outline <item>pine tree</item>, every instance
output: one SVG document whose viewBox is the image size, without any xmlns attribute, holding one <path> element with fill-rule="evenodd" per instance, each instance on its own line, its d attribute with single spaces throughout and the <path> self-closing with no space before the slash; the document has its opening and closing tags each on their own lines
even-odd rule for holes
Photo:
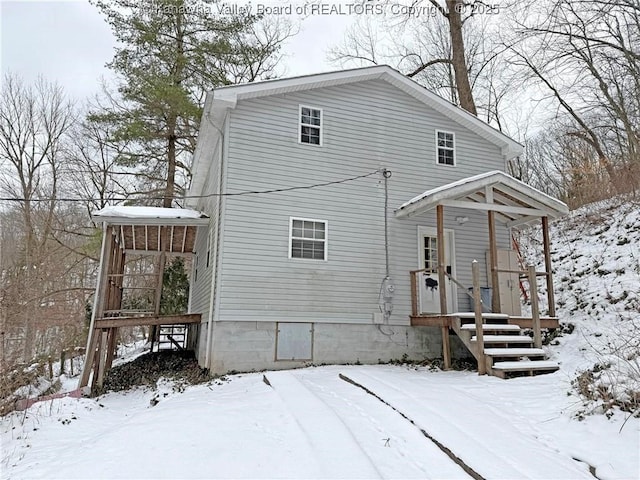
<svg viewBox="0 0 640 480">
<path fill-rule="evenodd" d="M 108 105 L 90 114 L 90 119 L 110 125 L 114 141 L 126 145 L 119 153 L 119 164 L 130 166 L 139 177 L 143 186 L 140 192 L 152 197 L 162 197 L 163 206 L 170 207 L 175 196 L 188 181 L 190 157 L 194 150 L 205 92 L 219 86 L 270 76 L 278 61 L 277 54 L 282 43 L 291 33 L 290 28 L 279 26 L 256 29 L 260 19 L 245 12 L 232 16 L 217 15 L 216 4 L 197 0 L 95 0 L 95 4 L 105 17 L 119 43 L 114 58 L 107 66 L 117 74 L 117 93 L 108 94 Z"/>
</svg>

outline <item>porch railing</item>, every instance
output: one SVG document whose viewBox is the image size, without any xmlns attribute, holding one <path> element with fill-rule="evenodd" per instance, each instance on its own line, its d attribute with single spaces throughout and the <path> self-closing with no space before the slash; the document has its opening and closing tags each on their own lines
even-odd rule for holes
<svg viewBox="0 0 640 480">
<path fill-rule="evenodd" d="M 544 277 L 548 280 L 551 275 L 547 272 L 536 272 L 534 265 L 529 265 L 525 271 L 519 270 L 498 269 L 498 273 L 512 273 L 528 279 L 529 287 L 529 297 L 531 304 L 532 328 L 534 335 L 534 344 L 537 349 L 541 347 L 541 321 L 537 283 L 537 277 Z M 482 302 L 479 268 L 479 263 L 475 259 L 472 263 L 472 280 L 473 284 L 470 293 L 468 288 L 444 269 L 444 275 L 452 281 L 473 299 L 474 311 L 476 319 L 476 332 L 479 348 L 483 349 L 481 340 L 482 336 L 483 308 L 487 306 Z M 412 308 L 412 316 L 416 317 L 421 315 L 419 293 L 419 275 L 424 272 L 439 273 L 439 267 L 434 268 L 427 268 L 410 271 L 411 296 Z M 547 296 L 549 303 L 549 316 L 555 317 L 555 310 L 552 289 L 547 288 Z M 444 287 L 440 291 L 441 312 L 446 312 L 446 291 Z M 484 353 L 480 351 L 480 356 Z"/>
</svg>

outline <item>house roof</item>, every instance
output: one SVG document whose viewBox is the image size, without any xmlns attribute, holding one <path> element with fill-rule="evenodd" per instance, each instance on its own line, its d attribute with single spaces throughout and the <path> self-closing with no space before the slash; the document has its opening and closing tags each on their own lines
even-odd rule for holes
<svg viewBox="0 0 640 480">
<path fill-rule="evenodd" d="M 544 216 L 552 218 L 557 218 L 568 213 L 569 209 L 566 204 L 548 195 L 501 171 L 490 171 L 482 174 L 466 178 L 429 190 L 402 204 L 396 211 L 396 218 L 405 218 L 421 214 L 431 210 L 439 205 L 478 210 L 494 210 L 508 226 L 515 227 L 533 222 Z"/>
<path fill-rule="evenodd" d="M 522 145 L 468 112 L 444 99 L 387 65 L 380 65 L 368 67 L 243 84 L 218 88 L 208 93 L 203 114 L 202 128 L 210 130 L 214 146 L 220 137 L 228 109 L 235 108 L 238 101 L 262 97 L 355 83 L 372 80 L 381 80 L 389 83 L 417 100 L 441 113 L 466 128 L 478 134 L 500 148 L 507 161 L 522 153 L 523 149 Z M 190 191 L 197 192 L 202 185 L 205 167 L 199 159 L 198 149 L 196 149 L 193 178 L 194 182 Z"/>
<path fill-rule="evenodd" d="M 187 209 L 131 206 L 110 206 L 90 214 L 95 222 L 103 222 L 113 229 L 117 242 L 125 251 L 140 254 L 149 254 L 162 252 L 177 254 L 188 254 L 194 252 L 197 226 L 206 226 L 209 222 L 209 218 L 201 212 Z"/>
<path fill-rule="evenodd" d="M 206 225 L 208 222 L 208 216 L 201 212 L 189 209 L 140 206 L 107 206 L 100 210 L 91 213 L 92 218 L 98 221 L 106 222 L 111 224 L 134 223 L 143 224 L 147 223 L 159 224 L 202 224 Z M 202 219 L 202 222 L 194 222 L 193 219 Z"/>
</svg>

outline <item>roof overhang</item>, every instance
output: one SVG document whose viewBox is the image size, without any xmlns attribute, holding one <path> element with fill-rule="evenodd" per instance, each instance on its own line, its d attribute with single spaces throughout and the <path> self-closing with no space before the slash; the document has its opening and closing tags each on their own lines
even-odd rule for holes
<svg viewBox="0 0 640 480">
<path fill-rule="evenodd" d="M 466 209 L 496 212 L 498 217 L 509 227 L 520 227 L 536 221 L 542 217 L 557 218 L 568 213 L 569 209 L 566 204 L 528 185 L 501 171 L 491 171 L 486 173 L 467 178 L 427 191 L 403 204 L 396 210 L 395 216 L 400 219 L 415 216 L 430 211 L 439 205 Z"/>
<path fill-rule="evenodd" d="M 196 232 L 198 227 L 209 225 L 209 218 L 201 212 L 187 209 L 150 207 L 120 206 L 104 208 L 91 214 L 92 218 L 95 222 L 101 222 L 108 227 L 112 227 L 118 244 L 128 253 L 143 254 L 157 254 L 161 253 L 183 255 L 194 253 Z"/>
</svg>

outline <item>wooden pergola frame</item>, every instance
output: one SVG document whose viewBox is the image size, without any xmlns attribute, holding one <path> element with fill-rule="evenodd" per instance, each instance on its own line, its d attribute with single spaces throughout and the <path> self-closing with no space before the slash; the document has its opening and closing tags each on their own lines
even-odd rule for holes
<svg viewBox="0 0 640 480">
<path fill-rule="evenodd" d="M 198 212 L 179 209 L 160 209 L 132 207 L 114 207 L 93 214 L 94 221 L 102 222 L 103 234 L 101 255 L 91 320 L 87 342 L 86 359 L 79 383 L 79 388 L 87 386 L 91 377 L 91 390 L 102 386 L 105 374 L 111 367 L 115 353 L 118 328 L 133 326 L 151 326 L 201 323 L 201 314 L 159 315 L 164 267 L 168 256 L 193 256 L 197 228 L 207 226 L 210 218 Z M 158 256 L 155 272 L 139 274 L 155 278 L 153 311 L 128 311 L 122 308 L 125 272 L 125 264 L 128 255 Z"/>
<path fill-rule="evenodd" d="M 447 277 L 459 283 L 446 272 L 445 251 L 444 212 L 445 206 L 487 212 L 490 275 L 492 288 L 491 304 L 493 313 L 500 313 L 500 293 L 498 287 L 498 277 L 501 272 L 522 274 L 527 272 L 504 270 L 498 269 L 498 252 L 496 234 L 496 218 L 501 219 L 506 226 L 512 228 L 520 228 L 540 220 L 542 225 L 545 272 L 536 272 L 534 277 L 543 275 L 546 279 L 549 310 L 549 317 L 555 317 L 555 303 L 551 262 L 549 228 L 549 219 L 557 218 L 569 212 L 567 205 L 500 171 L 494 171 L 468 178 L 427 191 L 402 205 L 396 212 L 396 218 L 410 218 L 436 209 L 436 229 L 438 262 L 437 269 L 439 285 L 445 285 Z M 433 322 L 423 324 L 440 325 L 442 330 L 444 367 L 450 369 L 449 313 L 447 307 L 446 288 L 439 288 L 440 314 L 435 317 Z M 417 273 L 423 270 L 411 271 L 412 299 L 412 318 L 418 317 L 417 290 Z M 530 285 L 532 295 L 535 290 L 535 285 Z"/>
</svg>

